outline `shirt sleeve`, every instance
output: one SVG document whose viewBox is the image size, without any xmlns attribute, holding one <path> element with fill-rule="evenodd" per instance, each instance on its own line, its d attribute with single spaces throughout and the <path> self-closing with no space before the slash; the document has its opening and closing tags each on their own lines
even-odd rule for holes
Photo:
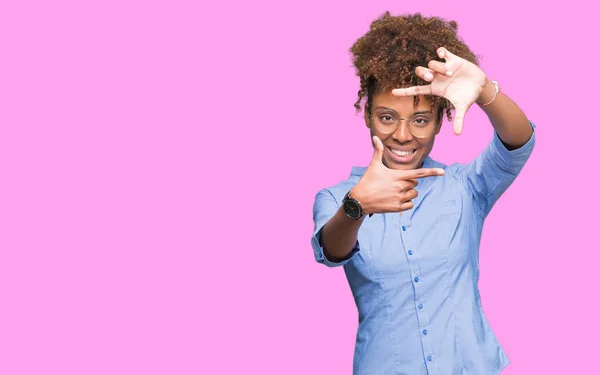
<svg viewBox="0 0 600 375">
<path fill-rule="evenodd" d="M 514 150 L 508 150 L 495 131 L 492 140 L 480 155 L 472 162 L 465 167 L 462 176 L 469 190 L 479 205 L 483 217 L 487 216 L 496 202 L 514 181 L 522 169 L 529 158 L 534 147 L 536 132 L 534 123 L 530 122 L 533 132 L 527 143 L 519 148 Z"/>
<path fill-rule="evenodd" d="M 339 206 L 334 197 L 328 189 L 323 189 L 317 193 L 314 204 L 313 209 L 314 230 L 311 241 L 312 247 L 314 252 L 315 260 L 329 267 L 333 267 L 342 266 L 349 262 L 360 249 L 358 241 L 356 243 L 353 249 L 346 259 L 336 262 L 327 259 L 324 253 L 321 243 L 321 234 L 324 226 L 336 213 L 339 209 Z"/>
</svg>

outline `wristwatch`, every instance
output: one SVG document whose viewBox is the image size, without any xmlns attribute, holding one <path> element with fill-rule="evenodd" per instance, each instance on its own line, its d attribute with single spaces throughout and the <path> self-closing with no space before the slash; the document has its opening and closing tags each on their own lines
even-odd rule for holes
<svg viewBox="0 0 600 375">
<path fill-rule="evenodd" d="M 347 216 L 355 220 L 359 220 L 365 215 L 361 204 L 359 201 L 349 196 L 351 191 L 351 189 L 345 196 L 342 202 L 344 211 Z M 369 214 L 369 217 L 373 215 Z"/>
</svg>

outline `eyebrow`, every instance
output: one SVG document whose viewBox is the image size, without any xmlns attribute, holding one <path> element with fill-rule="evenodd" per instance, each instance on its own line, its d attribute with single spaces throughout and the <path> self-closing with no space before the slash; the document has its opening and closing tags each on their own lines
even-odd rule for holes
<svg viewBox="0 0 600 375">
<path fill-rule="evenodd" d="M 427 114 L 433 114 L 433 111 L 417 111 L 412 114 L 414 117 L 414 115 Z M 381 106 L 378 106 L 374 108 L 375 110 L 380 109 L 382 109 L 389 110 L 397 114 L 397 112 L 390 108 L 385 107 Z"/>
</svg>

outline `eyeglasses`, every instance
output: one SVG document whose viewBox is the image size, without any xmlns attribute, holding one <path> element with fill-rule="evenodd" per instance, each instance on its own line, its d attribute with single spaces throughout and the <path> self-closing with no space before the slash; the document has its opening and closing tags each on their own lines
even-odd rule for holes
<svg viewBox="0 0 600 375">
<path fill-rule="evenodd" d="M 394 133 L 400 125 L 402 120 L 408 121 L 408 130 L 415 138 L 425 138 L 431 135 L 435 128 L 435 123 L 432 113 L 427 113 L 417 114 L 408 119 L 398 117 L 395 113 L 380 113 L 371 118 L 378 131 L 386 135 Z"/>
</svg>

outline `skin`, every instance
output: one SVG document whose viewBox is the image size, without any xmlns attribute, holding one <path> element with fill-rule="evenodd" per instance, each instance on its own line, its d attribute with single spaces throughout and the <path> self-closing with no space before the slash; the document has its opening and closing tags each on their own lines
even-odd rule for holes
<svg viewBox="0 0 600 375">
<path fill-rule="evenodd" d="M 374 96 L 372 102 L 372 111 L 365 110 L 365 121 L 366 125 L 370 130 L 371 137 L 377 136 L 382 142 L 384 147 L 383 160 L 383 164 L 390 169 L 399 170 L 405 170 L 416 169 L 421 167 L 425 158 L 430 154 L 434 144 L 435 137 L 439 132 L 441 127 L 441 123 L 436 123 L 435 118 L 435 109 L 432 113 L 430 100 L 421 94 L 419 98 L 419 103 L 416 107 L 412 96 L 404 96 L 400 97 L 392 94 L 392 92 L 384 92 Z M 393 114 L 406 120 L 423 112 L 423 119 L 427 119 L 431 121 L 432 132 L 427 138 L 417 138 L 412 135 L 409 130 L 408 121 L 402 120 L 397 130 L 391 134 L 385 134 L 380 132 L 374 124 L 376 120 L 371 119 L 374 117 L 384 117 Z M 415 155 L 411 161 L 407 163 L 399 162 L 393 157 L 391 149 L 402 150 L 415 150 Z"/>
<path fill-rule="evenodd" d="M 373 110 L 383 107 L 395 111 L 401 118 L 408 118 L 415 112 L 430 109 L 430 103 L 424 95 L 437 95 L 447 99 L 455 106 L 454 131 L 457 135 L 461 134 L 466 113 L 473 104 L 477 104 L 485 112 L 498 136 L 510 151 L 524 146 L 532 135 L 533 131 L 525 114 L 510 98 L 500 91 L 494 99 L 495 87 L 479 67 L 441 47 L 437 51 L 439 57 L 446 62 L 430 61 L 427 67 L 417 67 L 416 74 L 431 84 L 399 89 L 373 96 Z M 436 130 L 431 136 L 424 139 L 417 139 L 408 132 L 407 122 L 403 120 L 396 132 L 390 135 L 384 135 L 377 131 L 367 115 L 365 120 L 370 130 L 374 147 L 373 157 L 362 178 L 350 192 L 350 196 L 358 200 L 361 204 L 365 213 L 403 212 L 413 207 L 411 200 L 418 196 L 415 189 L 418 178 L 432 178 L 443 175 L 443 170 L 420 168 L 433 147 L 435 137 L 439 132 L 441 124 L 436 124 Z M 339 261 L 348 257 L 357 240 L 358 231 L 364 219 L 355 220 L 348 217 L 342 207 L 323 228 L 321 240 L 325 254 L 331 261 Z M 417 153 L 411 163 L 398 163 L 393 160 L 390 148 L 414 149 Z M 418 108 L 413 107 L 414 95 L 421 95 Z M 492 100 L 491 104 L 482 106 Z"/>
</svg>

